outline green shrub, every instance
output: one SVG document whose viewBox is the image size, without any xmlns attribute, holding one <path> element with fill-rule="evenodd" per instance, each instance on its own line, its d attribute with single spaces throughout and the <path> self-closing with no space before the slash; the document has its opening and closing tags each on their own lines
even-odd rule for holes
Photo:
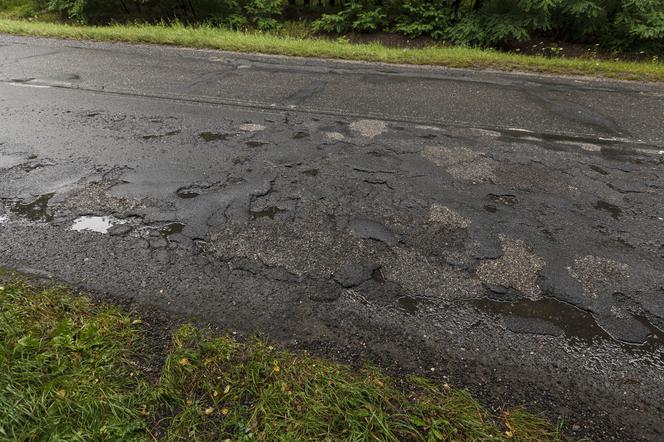
<svg viewBox="0 0 664 442">
<path fill-rule="evenodd" d="M 321 14 L 312 24 L 313 31 L 338 34 L 382 31 L 402 33 L 411 38 L 423 36 L 460 45 L 501 47 L 515 42 L 548 36 L 560 40 L 589 44 L 599 44 L 606 49 L 615 50 L 646 51 L 656 55 L 664 51 L 664 0 L 369 0 L 323 1 L 318 2 L 286 0 L 5 0 L 0 7 L 22 16 L 34 15 L 36 10 L 47 8 L 64 19 L 84 23 L 106 23 L 112 21 L 178 21 L 186 23 L 206 23 L 239 29 L 249 28 L 270 31 L 280 27 L 280 19 L 287 14 L 300 13 L 302 18 L 311 17 L 313 3 L 319 10 L 335 11 Z"/>
<path fill-rule="evenodd" d="M 336 14 L 325 14 L 313 24 L 315 31 L 341 33 L 355 31 L 396 31 L 411 37 L 427 36 L 439 40 L 444 40 L 463 45 L 486 46 L 499 46 L 530 39 L 537 35 L 551 35 L 571 42 L 590 43 L 599 43 L 608 48 L 619 50 L 646 50 L 654 53 L 664 51 L 664 0 L 415 0 L 395 1 L 353 0 L 345 3 L 343 8 Z"/>
<path fill-rule="evenodd" d="M 59 13 L 62 18 L 83 23 L 97 22 L 101 23 L 113 20 L 133 20 L 138 19 L 152 21 L 208 22 L 234 28 L 244 28 L 249 27 L 264 30 L 271 30 L 280 26 L 277 18 L 281 16 L 286 0 L 49 0 L 48 7 L 51 11 Z"/>
</svg>

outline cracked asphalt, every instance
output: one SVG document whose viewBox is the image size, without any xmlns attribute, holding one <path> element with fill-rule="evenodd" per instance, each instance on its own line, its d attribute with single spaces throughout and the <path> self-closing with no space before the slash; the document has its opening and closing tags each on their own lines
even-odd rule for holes
<svg viewBox="0 0 664 442">
<path fill-rule="evenodd" d="M 662 440 L 664 433 L 664 95 L 663 85 L 262 56 L 222 52 L 0 36 L 0 266 L 60 280 L 107 297 L 159 308 L 244 334 L 265 334 L 286 345 L 353 363 L 369 360 L 392 371 L 422 373 L 471 390 L 494 407 L 520 404 L 553 418 L 563 417 L 572 436 L 603 440 Z"/>
</svg>

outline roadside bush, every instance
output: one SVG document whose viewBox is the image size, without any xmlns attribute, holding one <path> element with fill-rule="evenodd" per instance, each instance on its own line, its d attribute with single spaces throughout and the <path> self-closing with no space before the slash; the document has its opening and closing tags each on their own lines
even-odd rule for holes
<svg viewBox="0 0 664 442">
<path fill-rule="evenodd" d="M 118 21 L 140 20 L 153 21 L 180 21 L 192 23 L 206 22 L 236 28 L 254 28 L 262 30 L 272 30 L 279 26 L 278 19 L 284 10 L 285 0 L 49 0 L 49 9 L 60 14 L 62 18 L 84 23 L 101 23 L 113 20 Z"/>
<path fill-rule="evenodd" d="M 31 14 L 40 5 L 60 15 L 63 19 L 87 23 L 105 23 L 111 21 L 177 21 L 185 23 L 207 23 L 239 29 L 273 30 L 280 27 L 280 20 L 287 15 L 291 18 L 316 18 L 311 25 L 315 32 L 342 34 L 350 32 L 397 32 L 413 38 L 422 36 L 459 45 L 502 47 L 539 37 L 550 37 L 558 40 L 588 44 L 600 44 L 603 48 L 613 50 L 646 51 L 656 55 L 664 52 L 664 0 L 344 0 L 124 0 L 5 0 L 8 6 L 22 15 Z M 317 11 L 330 11 L 319 16 Z"/>
<path fill-rule="evenodd" d="M 24 18 L 34 17 L 45 10 L 47 6 L 48 0 L 0 0 L 0 13 L 15 17 Z"/>
<path fill-rule="evenodd" d="M 608 48 L 618 50 L 647 50 L 658 53 L 664 50 L 664 0 L 407 0 L 403 1 L 385 0 L 352 0 L 345 3 L 340 11 L 334 14 L 325 14 L 312 25 L 316 31 L 340 33 L 355 31 L 396 31 L 411 37 L 425 36 L 457 44 L 479 46 L 501 46 L 511 42 L 528 40 L 537 35 L 550 35 L 566 41 L 585 43 L 599 43 Z"/>
</svg>

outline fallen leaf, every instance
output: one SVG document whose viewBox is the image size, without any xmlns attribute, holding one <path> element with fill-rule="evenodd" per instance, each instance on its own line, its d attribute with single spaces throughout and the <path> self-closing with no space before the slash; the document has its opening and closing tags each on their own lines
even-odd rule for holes
<svg viewBox="0 0 664 442">
<path fill-rule="evenodd" d="M 210 415 L 214 412 L 214 408 L 212 407 L 210 407 L 206 409 L 205 412 L 206 415 Z"/>
</svg>

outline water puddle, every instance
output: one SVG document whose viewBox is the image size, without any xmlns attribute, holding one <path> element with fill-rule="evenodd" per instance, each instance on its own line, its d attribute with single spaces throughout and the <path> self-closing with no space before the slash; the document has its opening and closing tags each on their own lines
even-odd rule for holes
<svg viewBox="0 0 664 442">
<path fill-rule="evenodd" d="M 396 309 L 411 315 L 416 315 L 421 307 L 431 303 L 425 298 L 413 297 L 405 295 L 398 298 L 396 302 Z"/>
<path fill-rule="evenodd" d="M 200 189 L 194 188 L 181 188 L 176 191 L 176 195 L 180 198 L 185 199 L 192 199 L 197 197 L 201 195 Z"/>
<path fill-rule="evenodd" d="M 515 143 L 531 143 L 535 142 L 542 147 L 549 150 L 563 152 L 577 152 L 581 150 L 592 154 L 596 154 L 613 161 L 639 163 L 643 157 L 656 155 L 661 148 L 626 139 L 614 138 L 575 137 L 567 135 L 549 134 L 538 134 L 539 139 L 535 139 L 530 132 L 524 132 L 514 129 L 501 130 L 500 141 Z"/>
<path fill-rule="evenodd" d="M 171 223 L 164 226 L 159 229 L 160 234 L 165 238 L 166 238 L 172 235 L 179 234 L 182 232 L 185 226 L 184 224 L 176 222 L 172 223 Z"/>
<path fill-rule="evenodd" d="M 174 130 L 163 134 L 152 134 L 144 135 L 141 137 L 145 140 L 151 140 L 158 139 L 170 136 L 178 135 L 182 131 L 178 130 Z"/>
<path fill-rule="evenodd" d="M 225 140 L 229 137 L 229 134 L 219 133 L 207 132 L 203 132 L 199 134 L 199 138 L 206 142 L 220 141 Z"/>
<path fill-rule="evenodd" d="M 594 165 L 590 165 L 590 169 L 602 175 L 607 175 L 610 173 L 608 172 L 602 168 Z"/>
<path fill-rule="evenodd" d="M 609 212 L 613 218 L 617 220 L 621 216 L 622 212 L 621 208 L 617 206 L 601 200 L 598 200 L 594 208 L 598 210 L 601 210 Z"/>
<path fill-rule="evenodd" d="M 652 352 L 664 344 L 664 333 L 653 326 L 644 318 L 635 318 L 650 330 L 650 334 L 645 343 L 639 344 L 620 341 L 613 338 L 598 324 L 592 314 L 567 303 L 551 298 L 544 298 L 536 301 L 528 300 L 522 300 L 514 302 L 497 301 L 489 298 L 484 298 L 468 302 L 482 312 L 506 316 L 519 319 L 543 320 L 562 330 L 565 336 L 577 339 L 589 345 L 596 339 L 601 339 L 619 343 L 623 348 L 631 350 L 640 350 Z M 535 325 L 538 321 L 533 321 Z"/>
<path fill-rule="evenodd" d="M 308 169 L 310 170 L 306 170 L 302 171 L 302 174 L 313 177 L 317 176 L 319 174 L 319 170 L 317 169 Z"/>
<path fill-rule="evenodd" d="M 48 204 L 50 200 L 56 193 L 48 193 L 40 196 L 31 202 L 27 203 L 17 203 L 9 209 L 18 215 L 31 221 L 40 221 L 47 222 L 52 220 L 53 216 L 48 211 Z"/>
<path fill-rule="evenodd" d="M 381 285 L 383 285 L 386 281 L 386 280 L 382 272 L 380 267 L 375 269 L 372 272 L 371 278 L 376 282 Z"/>
<path fill-rule="evenodd" d="M 109 230 L 109 229 L 115 225 L 124 223 L 124 221 L 116 219 L 112 217 L 102 216 L 82 216 L 75 220 L 70 230 L 75 231 L 88 231 L 106 234 Z"/>
<path fill-rule="evenodd" d="M 279 208 L 275 206 L 271 206 L 262 210 L 256 211 L 250 211 L 253 220 L 254 219 L 263 218 L 267 218 L 274 219 L 278 213 L 286 212 L 287 210 L 283 209 L 279 209 Z"/>
<path fill-rule="evenodd" d="M 269 142 L 256 140 L 250 140 L 246 142 L 246 145 L 249 147 L 257 147 L 264 146 L 269 144 Z"/>
</svg>

